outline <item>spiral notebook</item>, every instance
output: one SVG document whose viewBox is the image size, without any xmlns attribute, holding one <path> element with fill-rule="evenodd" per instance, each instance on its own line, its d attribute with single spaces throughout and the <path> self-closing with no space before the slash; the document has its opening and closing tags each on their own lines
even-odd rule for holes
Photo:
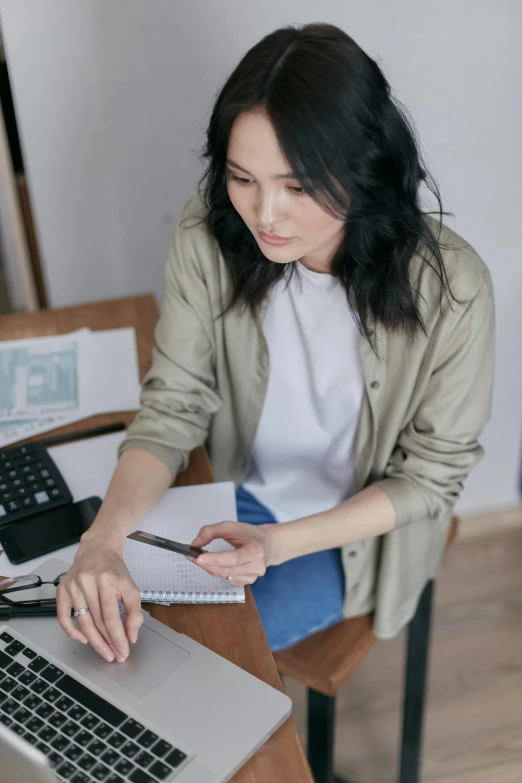
<svg viewBox="0 0 522 783">
<path fill-rule="evenodd" d="M 245 601 L 245 588 L 231 585 L 225 580 L 212 576 L 199 567 L 178 554 L 129 539 L 125 539 L 123 554 L 126 565 L 134 581 L 140 590 L 142 601 L 166 604 L 175 603 L 240 603 Z M 237 515 L 234 482 L 217 482 L 209 484 L 170 488 L 137 527 L 142 530 L 187 544 L 191 543 L 203 525 L 228 520 L 237 521 Z M 203 548 L 216 552 L 234 548 L 223 539 L 216 539 Z"/>
</svg>

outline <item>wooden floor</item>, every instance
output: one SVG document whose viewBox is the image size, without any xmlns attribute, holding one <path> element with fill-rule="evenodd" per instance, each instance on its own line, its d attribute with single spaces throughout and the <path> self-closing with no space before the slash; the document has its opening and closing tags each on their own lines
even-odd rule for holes
<svg viewBox="0 0 522 783">
<path fill-rule="evenodd" d="M 424 749 L 423 783 L 522 783 L 522 527 L 458 541 L 446 555 L 443 569 L 437 586 Z M 396 772 L 404 641 L 404 637 L 377 644 L 338 697 L 336 749 L 336 772 L 354 783 L 396 783 Z M 301 738 L 305 742 L 304 688 L 286 678 L 285 689 L 294 701 L 294 716 Z"/>
</svg>

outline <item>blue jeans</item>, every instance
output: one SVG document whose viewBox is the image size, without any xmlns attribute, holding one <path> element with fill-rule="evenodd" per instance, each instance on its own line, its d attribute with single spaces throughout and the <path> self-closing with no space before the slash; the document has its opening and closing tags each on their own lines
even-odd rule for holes
<svg viewBox="0 0 522 783">
<path fill-rule="evenodd" d="M 276 652 L 300 641 L 313 633 L 326 628 L 342 620 L 343 616 L 344 582 L 344 573 L 339 549 L 330 549 L 296 558 L 268 568 L 264 576 L 258 578 L 252 586 L 252 590 L 265 632 L 272 652 Z M 258 502 L 253 495 L 240 486 L 236 491 L 238 521 L 254 524 L 277 523 L 270 511 Z"/>
</svg>

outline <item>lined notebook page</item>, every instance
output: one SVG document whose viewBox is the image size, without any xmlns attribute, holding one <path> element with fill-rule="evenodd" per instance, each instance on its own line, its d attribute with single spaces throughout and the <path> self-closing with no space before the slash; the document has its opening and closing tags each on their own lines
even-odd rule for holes
<svg viewBox="0 0 522 783">
<path fill-rule="evenodd" d="M 126 538 L 123 553 L 125 562 L 133 579 L 141 592 L 142 600 L 171 603 L 224 603 L 245 601 L 245 588 L 231 585 L 225 580 L 209 575 L 202 569 L 187 560 L 181 555 Z M 234 482 L 217 482 L 210 484 L 196 485 L 169 489 L 156 505 L 135 528 L 187 544 L 191 543 L 203 525 L 237 519 Z M 223 539 L 216 539 L 204 548 L 216 552 L 234 548 Z"/>
</svg>

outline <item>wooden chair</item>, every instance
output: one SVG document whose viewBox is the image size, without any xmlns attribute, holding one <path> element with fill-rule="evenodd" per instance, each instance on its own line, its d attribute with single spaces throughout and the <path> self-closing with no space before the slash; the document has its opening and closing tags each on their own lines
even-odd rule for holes
<svg viewBox="0 0 522 783">
<path fill-rule="evenodd" d="M 335 703 L 337 694 L 377 640 L 372 631 L 372 614 L 343 621 L 332 627 L 314 634 L 298 644 L 273 654 L 279 673 L 288 676 L 306 685 L 308 689 L 308 760 L 316 783 L 350 783 L 334 774 L 334 737 Z M 418 783 L 421 763 L 422 727 L 432 609 L 433 581 L 429 581 L 423 591 L 415 615 L 408 625 L 408 632 L 403 700 L 403 721 L 399 783 Z M 458 519 L 454 517 L 447 542 L 447 548 L 455 539 L 458 532 Z"/>
</svg>

